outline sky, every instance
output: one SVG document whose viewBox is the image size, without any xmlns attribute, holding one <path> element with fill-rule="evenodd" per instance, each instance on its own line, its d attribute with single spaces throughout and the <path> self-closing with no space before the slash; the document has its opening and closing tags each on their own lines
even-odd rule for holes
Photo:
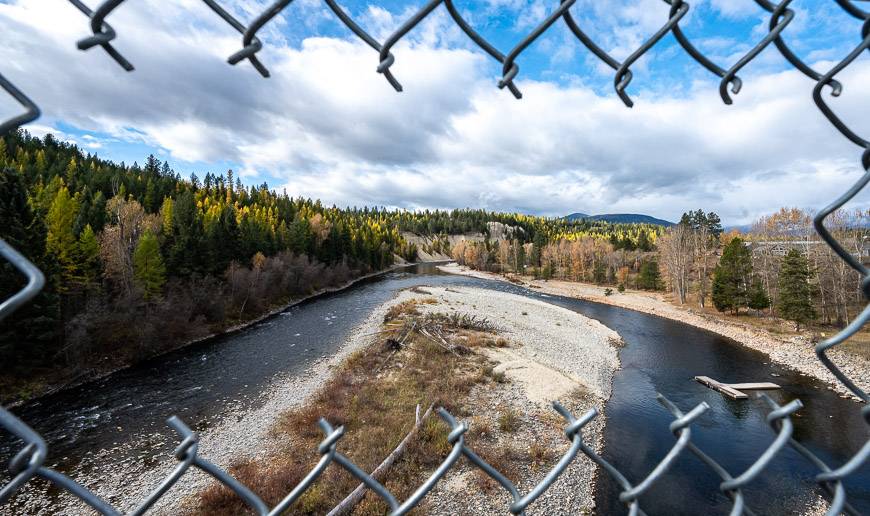
<svg viewBox="0 0 870 516">
<path fill-rule="evenodd" d="M 257 34 L 264 47 L 258 55 L 272 75 L 263 79 L 246 60 L 231 67 L 226 58 L 242 47 L 240 35 L 198 0 L 138 0 L 125 2 L 107 18 L 118 34 L 113 44 L 137 69 L 126 73 L 99 48 L 78 51 L 75 41 L 90 34 L 89 20 L 69 3 L 61 0 L 0 0 L 0 71 L 41 106 L 43 117 L 24 128 L 37 135 L 51 133 L 105 159 L 141 163 L 152 153 L 183 175 L 235 171 L 247 185 L 267 182 L 272 188 L 342 206 L 381 206 L 408 209 L 476 207 L 549 216 L 573 213 L 643 213 L 675 221 L 689 208 L 716 211 L 727 225 L 745 224 L 784 205 L 819 210 L 860 177 L 860 150 L 835 131 L 812 103 L 813 81 L 791 68 L 772 45 L 739 73 L 744 86 L 729 107 L 718 96 L 718 78 L 689 58 L 670 34 L 631 68 L 635 77 L 627 90 L 636 104 L 627 109 L 613 91 L 613 71 L 587 51 L 560 20 L 518 57 L 520 100 L 497 86 L 502 66 L 462 34 L 442 4 L 395 46 L 393 72 L 404 87 L 398 94 L 376 70 L 379 55 L 345 28 L 322 1 L 295 0 Z M 691 42 L 726 70 L 765 35 L 770 15 L 751 0 L 694 0 L 680 25 Z M 590 37 L 620 61 L 667 21 L 669 6 L 660 0 L 577 0 L 570 12 Z M 790 48 L 818 71 L 827 71 L 860 42 L 861 24 L 829 0 L 793 0 L 794 19 L 782 35 Z M 467 22 L 505 54 L 559 5 L 557 1 L 497 0 L 456 1 L 455 5 Z M 870 52 L 839 75 L 844 94 L 828 102 L 858 134 L 870 135 L 870 100 Z M 343 1 L 339 5 L 380 42 L 423 6 L 423 1 Z M 267 7 L 267 1 L 224 1 L 223 6 L 246 24 Z M 21 108 L 0 91 L 0 119 L 14 116 Z M 870 207 L 870 195 L 861 195 L 849 207 Z"/>
</svg>

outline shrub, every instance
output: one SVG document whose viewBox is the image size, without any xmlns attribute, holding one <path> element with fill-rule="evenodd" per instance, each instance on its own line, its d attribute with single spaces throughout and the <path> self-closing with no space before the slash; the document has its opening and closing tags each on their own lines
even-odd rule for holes
<svg viewBox="0 0 870 516">
<path fill-rule="evenodd" d="M 509 408 L 500 412 L 498 418 L 498 426 L 501 431 L 509 433 L 515 432 L 518 428 L 520 420 L 518 413 L 512 409 Z"/>
</svg>

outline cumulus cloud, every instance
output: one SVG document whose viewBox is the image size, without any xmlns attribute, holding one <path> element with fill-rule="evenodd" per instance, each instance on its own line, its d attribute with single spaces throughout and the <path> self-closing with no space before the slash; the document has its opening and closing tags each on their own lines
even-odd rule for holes
<svg viewBox="0 0 870 516">
<path fill-rule="evenodd" d="M 277 178 L 279 189 L 341 205 L 380 205 L 413 209 L 476 206 L 560 216 L 574 211 L 599 212 L 635 211 L 675 219 L 685 210 L 701 207 L 721 213 L 727 222 L 742 223 L 785 204 L 819 208 L 858 177 L 857 151 L 825 121 L 810 99 L 813 82 L 792 70 L 749 75 L 733 106 L 723 106 L 714 81 L 690 80 L 684 88 L 632 88 L 637 106 L 629 110 L 611 93 L 590 87 L 580 78 L 548 82 L 545 74 L 517 78 L 525 97 L 520 101 L 495 86 L 501 66 L 463 41 L 442 12 L 396 47 L 394 72 L 405 88 L 397 94 L 375 70 L 378 54 L 365 44 L 341 35 L 308 35 L 291 44 L 289 19 L 306 19 L 299 11 L 266 27 L 262 57 L 273 76 L 265 81 L 245 62 L 231 68 L 224 59 L 239 48 L 239 35 L 196 1 L 188 0 L 168 6 L 153 0 L 127 3 L 109 19 L 119 34 L 115 44 L 138 68 L 126 74 L 98 48 L 80 53 L 73 43 L 87 32 L 87 20 L 66 3 L 30 2 L 0 4 L 0 19 L 10 44 L 0 49 L 3 71 L 43 107 L 42 127 L 59 121 L 110 137 L 81 143 L 110 157 L 113 141 L 139 141 L 165 152 L 176 162 L 236 162 L 244 179 Z M 870 83 L 870 66 L 865 58 L 843 73 L 844 95 L 830 102 L 861 134 L 869 134 L 870 106 L 857 85 Z M 642 10 L 620 4 L 615 13 L 591 10 L 588 15 L 611 19 L 614 48 L 631 47 L 662 24 Z M 407 16 L 371 6 L 359 11 L 362 23 L 378 35 L 393 31 Z M 314 12 L 323 23 L 334 22 L 318 3 L 301 3 L 301 13 Z M 490 9 L 520 9 L 524 1 L 489 0 Z M 250 20 L 260 3 L 240 5 L 240 16 Z M 13 102 L 2 97 L 0 118 L 16 111 Z M 730 15 L 731 3 L 712 3 Z M 709 44 L 729 51 L 721 38 Z M 817 68 L 828 69 L 833 62 L 819 62 Z"/>
</svg>

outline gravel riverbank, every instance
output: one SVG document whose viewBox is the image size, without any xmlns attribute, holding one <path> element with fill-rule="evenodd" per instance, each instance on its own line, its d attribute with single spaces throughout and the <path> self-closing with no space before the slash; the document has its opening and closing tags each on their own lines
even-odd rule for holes
<svg viewBox="0 0 870 516">
<path fill-rule="evenodd" d="M 375 310 L 354 332 L 339 352 L 330 357 L 323 357 L 302 373 L 273 382 L 273 387 L 261 393 L 260 399 L 265 401 L 259 408 L 252 410 L 246 406 L 245 400 L 236 400 L 230 414 L 200 434 L 199 456 L 226 470 L 235 460 L 245 457 L 267 456 L 271 450 L 270 428 L 282 412 L 298 407 L 311 397 L 331 374 L 332 370 L 354 351 L 371 342 L 371 333 L 377 331 L 389 306 L 385 305 Z M 130 511 L 176 467 L 177 461 L 169 455 L 153 459 L 141 455 L 114 464 L 112 468 L 92 473 L 72 472 L 72 478 L 124 512 Z M 26 493 L 19 497 L 15 506 L 0 508 L 0 514 L 63 514 L 75 515 L 87 513 L 82 504 L 70 495 L 61 495 L 52 501 L 46 494 L 46 484 L 32 481 L 25 489 Z M 196 493 L 210 483 L 210 478 L 199 472 L 191 470 L 165 495 L 156 504 L 149 514 L 178 514 L 180 505 L 185 497 Z M 98 463 L 112 463 L 112 456 L 124 456 L 126 451 L 123 445 L 116 448 L 94 451 L 89 460 Z M 169 426 L 148 438 L 156 444 L 179 442 Z"/>
<path fill-rule="evenodd" d="M 812 343 L 802 338 L 783 339 L 757 328 L 736 324 L 669 303 L 659 294 L 647 292 L 628 291 L 605 296 L 603 287 L 580 283 L 556 280 L 529 280 L 523 285 L 543 293 L 578 298 L 621 307 L 675 320 L 722 335 L 770 356 L 771 360 L 804 374 L 823 381 L 842 396 L 855 399 L 819 361 L 814 353 Z M 835 349 L 829 352 L 829 357 L 866 392 L 870 387 L 870 361 Z M 444 272 L 500 281 L 509 281 L 502 276 L 492 273 L 477 271 L 453 263 L 438 267 Z"/>
<path fill-rule="evenodd" d="M 612 377 L 619 365 L 617 348 L 620 336 L 600 323 L 568 310 L 524 297 L 481 289 L 426 287 L 402 292 L 392 300 L 379 307 L 357 330 L 341 353 L 314 366 L 304 377 L 293 380 L 269 394 L 270 400 L 262 408 L 220 425 L 201 436 L 201 455 L 225 469 L 235 460 L 246 457 L 267 457 L 273 450 L 268 429 L 281 413 L 303 405 L 329 375 L 331 370 L 352 352 L 373 342 L 389 307 L 421 296 L 420 292 L 429 292 L 437 298 L 437 303 L 417 305 L 422 312 L 459 313 L 484 317 L 511 343 L 510 347 L 487 350 L 488 357 L 508 380 L 497 388 L 477 391 L 465 404 L 471 416 L 462 418 L 473 427 L 496 428 L 501 412 L 508 410 L 517 415 L 517 431 L 498 443 L 520 453 L 534 443 L 548 448 L 548 458 L 554 463 L 568 446 L 563 433 L 564 423 L 549 404 L 557 399 L 578 416 L 594 406 L 601 410 L 610 394 Z M 432 514 L 492 514 L 505 508 L 504 493 L 497 490 L 468 489 L 475 471 L 466 464 L 451 471 L 425 500 L 425 509 Z M 585 513 L 593 507 L 595 466 L 588 460 L 578 456 L 560 479 L 535 505 L 528 514 Z M 197 474 L 183 481 L 174 491 L 180 494 L 165 497 L 157 507 L 157 514 L 177 513 L 185 504 L 183 494 L 196 492 L 209 484 L 209 479 Z M 519 488 L 525 493 L 544 476 L 551 465 L 539 466 L 519 457 L 514 471 Z M 600 452 L 603 446 L 604 415 L 600 414 L 584 431 L 584 439 Z"/>
<path fill-rule="evenodd" d="M 594 406 L 601 410 L 610 394 L 610 384 L 618 364 L 618 335 L 598 322 L 541 301 L 481 289 L 426 287 L 439 303 L 420 305 L 422 311 L 457 312 L 484 317 L 511 343 L 508 347 L 482 350 L 507 380 L 474 393 L 466 402 L 467 420 L 473 429 L 498 427 L 498 417 L 506 410 L 516 415 L 516 431 L 498 438 L 500 445 L 520 454 L 512 473 L 522 493 L 530 490 L 569 446 L 562 432 L 564 423 L 548 404 L 557 399 L 577 416 Z M 199 456 L 224 469 L 240 459 L 269 457 L 276 449 L 270 430 L 282 413 L 302 407 L 351 353 L 373 342 L 389 307 L 420 295 L 407 289 L 373 311 L 336 355 L 321 358 L 301 374 L 289 376 L 261 394 L 259 408 L 249 409 L 243 399 L 234 404 L 231 413 L 200 433 Z M 71 476 L 120 510 L 129 512 L 178 465 L 172 456 L 151 457 L 133 454 L 129 459 L 115 462 L 112 468 L 89 473 L 74 471 Z M 453 470 L 426 500 L 425 509 L 434 514 L 490 514 L 505 507 L 504 493 L 498 489 L 467 488 L 474 472 L 467 464 Z M 595 469 L 591 461 L 579 456 L 551 489 L 533 506 L 532 514 L 555 514 L 569 507 L 574 514 L 588 512 L 594 507 L 593 498 Z M 14 507 L 5 507 L 0 513 L 79 514 L 86 512 L 82 504 L 69 495 L 56 496 L 48 507 L 44 483 L 31 483 L 27 489 L 31 495 L 20 497 Z M 211 478 L 199 472 L 190 471 L 153 507 L 149 514 L 179 514 L 191 507 L 192 497 L 211 483 Z M 584 429 L 584 440 L 600 451 L 603 445 L 604 414 L 600 415 Z M 128 456 L 122 446 L 93 452 L 91 462 L 112 464 L 114 456 Z M 168 427 L 150 437 L 156 443 L 176 443 L 176 438 Z M 540 463 L 528 460 L 533 445 L 544 451 Z"/>
<path fill-rule="evenodd" d="M 469 447 L 485 446 L 504 451 L 506 474 L 517 486 L 521 494 L 527 493 L 540 481 L 568 448 L 564 433 L 565 421 L 551 408 L 552 401 L 559 401 L 577 417 L 596 406 L 600 413 L 583 431 L 584 441 L 599 452 L 603 449 L 604 404 L 610 395 L 613 375 L 619 366 L 618 351 L 621 339 L 617 333 L 598 322 L 566 309 L 517 295 L 473 288 L 426 288 L 438 300 L 437 304 L 420 304 L 421 311 L 484 316 L 509 343 L 509 347 L 488 349 L 485 354 L 495 363 L 495 371 L 505 374 L 507 382 L 497 386 L 476 389 L 465 404 L 470 416 L 461 418 L 470 425 L 466 441 Z M 432 514 L 506 514 L 511 501 L 507 492 L 484 479 L 480 471 L 462 460 L 461 465 L 451 470 L 426 499 L 425 509 Z M 525 514 L 590 514 L 594 509 L 595 465 L 581 453 L 549 489 L 529 507 Z M 516 418 L 511 432 L 494 432 L 494 428 L 503 429 L 505 412 Z"/>
</svg>

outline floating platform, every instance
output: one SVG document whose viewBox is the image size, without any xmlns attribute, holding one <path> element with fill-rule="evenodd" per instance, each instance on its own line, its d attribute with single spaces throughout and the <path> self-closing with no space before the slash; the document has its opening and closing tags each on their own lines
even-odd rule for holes
<svg viewBox="0 0 870 516">
<path fill-rule="evenodd" d="M 741 391 L 748 390 L 765 390 L 780 389 L 781 387 L 775 383 L 767 382 L 744 383 L 726 384 L 706 376 L 695 376 L 694 379 L 710 388 L 720 392 L 734 399 L 747 399 L 748 395 Z"/>
</svg>

